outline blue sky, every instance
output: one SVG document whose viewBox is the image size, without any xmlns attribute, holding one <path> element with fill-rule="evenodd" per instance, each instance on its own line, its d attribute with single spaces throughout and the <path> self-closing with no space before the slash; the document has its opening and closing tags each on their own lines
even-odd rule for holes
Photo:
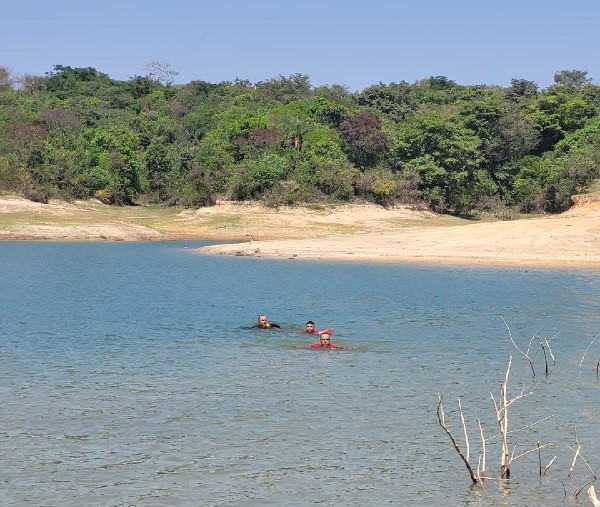
<svg viewBox="0 0 600 507">
<path fill-rule="evenodd" d="M 512 78 L 534 80 L 542 89 L 552 84 L 555 72 L 562 70 L 585 70 L 594 83 L 600 83 L 599 39 L 600 5 L 599 0 L 304 0 L 212 0 L 109 0 L 90 2 L 83 0 L 10 0 L 3 3 L 0 36 L 0 64 L 16 75 L 27 74 L 42 75 L 56 64 L 75 67 L 93 67 L 121 81 L 146 72 L 146 65 L 153 61 L 169 64 L 178 74 L 175 83 L 203 80 L 214 83 L 242 78 L 255 82 L 296 73 L 307 74 L 314 86 L 338 84 L 347 86 L 350 91 L 359 91 L 373 84 L 405 81 L 411 83 L 430 76 L 445 76 L 461 85 L 482 84 L 508 86 Z"/>
</svg>

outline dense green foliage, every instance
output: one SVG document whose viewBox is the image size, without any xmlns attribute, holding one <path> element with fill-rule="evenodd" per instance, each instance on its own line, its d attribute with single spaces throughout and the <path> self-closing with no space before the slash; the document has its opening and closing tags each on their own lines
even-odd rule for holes
<svg viewBox="0 0 600 507">
<path fill-rule="evenodd" d="M 387 205 L 406 202 L 444 212 L 557 212 L 570 206 L 570 195 L 583 192 L 600 176 L 600 87 L 591 83 L 584 71 L 560 71 L 554 77 L 555 84 L 541 91 L 534 82 L 514 78 L 510 87 L 459 85 L 443 76 L 433 76 L 416 83 L 375 84 L 356 94 L 342 86 L 312 87 L 306 75 L 282 76 L 255 84 L 245 81 L 210 83 L 198 81 L 176 86 L 158 71 L 119 82 L 94 69 L 57 66 L 43 77 L 27 77 L 16 83 L 6 69 L 0 68 L 0 191 L 16 192 L 41 202 L 54 197 L 69 199 L 94 197 L 111 204 L 157 203 L 195 207 L 213 204 L 217 197 L 242 200 L 259 198 L 271 205 L 363 199 Z"/>
</svg>

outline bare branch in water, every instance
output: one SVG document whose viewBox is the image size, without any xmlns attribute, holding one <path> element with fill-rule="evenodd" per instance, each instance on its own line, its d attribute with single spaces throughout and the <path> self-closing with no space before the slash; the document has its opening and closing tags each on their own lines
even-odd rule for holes
<svg viewBox="0 0 600 507">
<path fill-rule="evenodd" d="M 513 338 L 511 330 L 503 316 L 501 316 L 501 320 L 502 319 L 508 331 L 509 337 L 513 345 L 521 355 L 523 355 L 528 361 L 534 377 L 535 377 L 535 372 L 532 359 L 528 355 L 533 339 L 537 336 L 537 331 L 531 339 L 528 346 L 527 352 L 523 352 L 518 346 Z"/>
<path fill-rule="evenodd" d="M 555 461 L 557 457 L 558 456 L 554 456 L 551 460 L 546 466 L 544 469 L 543 474 L 545 475 L 546 473 Z"/>
<path fill-rule="evenodd" d="M 596 340 L 600 335 L 600 333 L 598 333 L 593 339 L 586 349 L 581 359 L 579 367 L 581 367 L 583 363 L 585 356 L 590 348 Z"/>
<path fill-rule="evenodd" d="M 587 492 L 590 499 L 594 507 L 600 507 L 600 500 L 597 498 L 595 490 L 594 485 L 592 485 L 588 488 Z"/>
<path fill-rule="evenodd" d="M 438 393 L 439 400 L 438 407 L 437 411 L 438 421 L 440 425 L 450 439 L 456 451 L 464 463 L 474 484 L 480 482 L 480 478 L 476 476 L 468 460 L 463 453 L 451 432 L 447 426 L 445 422 L 445 413 L 443 409 L 442 400 L 442 396 Z"/>
</svg>

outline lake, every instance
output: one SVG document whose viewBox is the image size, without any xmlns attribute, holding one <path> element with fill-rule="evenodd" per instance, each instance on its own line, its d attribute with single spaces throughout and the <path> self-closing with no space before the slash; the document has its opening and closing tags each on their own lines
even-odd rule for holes
<svg viewBox="0 0 600 507">
<path fill-rule="evenodd" d="M 60 243 L 0 242 L 0 454 L 2 458 L 0 504 L 7 506 L 363 506 L 370 505 L 535 506 L 591 505 L 583 488 L 600 469 L 599 381 L 595 370 L 600 353 L 600 339 L 585 351 L 600 330 L 600 271 L 310 262 L 199 255 L 196 249 L 204 242 L 112 243 Z M 544 422 L 509 435 L 516 455 L 550 441 L 554 445 L 521 457 L 512 464 L 510 481 L 487 480 L 483 487 L 472 487 L 466 469 L 436 420 L 438 393 L 443 394 L 447 420 L 461 446 L 464 440 L 456 402 L 461 396 L 475 465 L 480 446 L 476 419 L 480 419 L 489 438 L 497 429 L 490 393 L 496 397 L 512 354 L 509 396 L 532 393 L 510 406 L 510 426 L 514 431 L 550 416 Z M 319 328 L 334 327 L 333 340 L 351 351 L 307 350 L 298 347 L 315 340 L 297 332 L 311 318 Z M 498 442 L 487 442 L 487 474 L 497 476 L 499 464 Z M 281 325 L 282 331 L 251 329 L 260 312 Z M 557 363 L 548 358 L 550 375 L 546 376 L 544 354 L 536 336 L 548 340 Z M 569 471 L 577 442 L 587 463 L 579 459 L 569 478 Z M 535 377 L 526 358 L 512 345 L 508 329 L 518 347 L 532 357 Z M 539 472 L 555 455 L 557 460 L 541 478 Z"/>
</svg>

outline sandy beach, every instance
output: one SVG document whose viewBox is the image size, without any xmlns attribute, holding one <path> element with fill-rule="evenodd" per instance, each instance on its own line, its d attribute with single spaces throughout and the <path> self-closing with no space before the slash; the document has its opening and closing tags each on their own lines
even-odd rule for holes
<svg viewBox="0 0 600 507">
<path fill-rule="evenodd" d="M 563 214 L 506 221 L 467 220 L 404 207 L 386 208 L 369 204 L 327 206 L 268 208 L 255 203 L 218 202 L 214 207 L 189 210 L 144 206 L 113 208 L 95 201 L 35 203 L 15 196 L 0 196 L 0 240 L 105 241 L 151 241 L 185 239 L 203 239 L 218 240 L 224 243 L 199 249 L 200 254 L 219 254 L 300 260 L 312 260 L 514 266 L 522 268 L 537 267 L 564 267 L 600 269 L 600 195 L 574 198 L 575 205 Z"/>
</svg>

